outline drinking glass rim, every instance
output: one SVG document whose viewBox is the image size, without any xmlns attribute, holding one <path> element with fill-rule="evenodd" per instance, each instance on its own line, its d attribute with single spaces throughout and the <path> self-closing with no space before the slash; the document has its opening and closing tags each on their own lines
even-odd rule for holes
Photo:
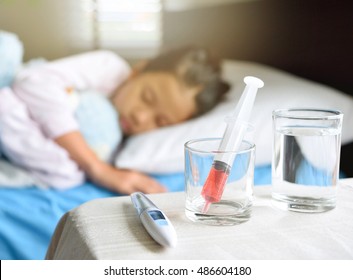
<svg viewBox="0 0 353 280">
<path fill-rule="evenodd" d="M 188 141 L 184 144 L 184 147 L 191 151 L 199 153 L 215 153 L 213 154 L 222 153 L 232 153 L 241 154 L 246 153 L 255 149 L 256 145 L 254 143 L 247 140 L 243 140 L 241 141 L 249 145 L 247 148 L 239 150 L 227 150 L 223 151 L 215 150 L 204 150 L 191 147 L 190 148 L 190 144 L 196 143 L 196 142 L 213 141 L 221 140 L 223 138 L 219 137 L 213 137 L 211 138 L 202 138 L 192 139 Z"/>
<path fill-rule="evenodd" d="M 301 108 L 297 107 L 299 108 L 278 109 L 274 110 L 271 114 L 275 117 L 282 117 L 290 119 L 298 119 L 317 120 L 330 120 L 342 118 L 343 114 L 340 110 L 331 109 L 309 108 Z M 327 113 L 328 115 L 320 115 L 315 116 L 311 115 L 292 115 L 291 112 L 302 112 L 308 111 L 306 112 L 318 112 Z"/>
</svg>

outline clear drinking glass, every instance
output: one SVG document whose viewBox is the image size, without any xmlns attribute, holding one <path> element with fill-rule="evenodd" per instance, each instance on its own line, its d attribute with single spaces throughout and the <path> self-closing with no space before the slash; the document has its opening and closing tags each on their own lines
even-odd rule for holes
<svg viewBox="0 0 353 280">
<path fill-rule="evenodd" d="M 282 209 L 300 212 L 323 212 L 333 209 L 336 205 L 336 195 L 339 177 L 340 150 L 341 144 L 341 132 L 343 115 L 340 111 L 321 109 L 311 109 L 296 108 L 292 109 L 282 109 L 273 111 L 273 126 L 274 134 L 272 168 L 272 200 L 274 205 Z"/>
<path fill-rule="evenodd" d="M 243 141 L 241 145 L 237 151 L 217 151 L 222 138 L 209 138 L 207 139 L 200 139 L 188 141 L 185 145 L 185 176 L 186 198 L 185 212 L 187 217 L 193 221 L 213 225 L 235 225 L 246 221 L 250 218 L 253 198 L 254 165 L 255 153 L 255 145 L 247 141 Z M 209 208 L 205 213 L 204 208 L 206 202 L 202 192 L 204 186 L 214 162 L 214 156 L 219 153 L 225 153 L 231 156 L 235 156 L 234 162 L 230 169 L 223 193 L 218 202 L 211 203 Z"/>
</svg>

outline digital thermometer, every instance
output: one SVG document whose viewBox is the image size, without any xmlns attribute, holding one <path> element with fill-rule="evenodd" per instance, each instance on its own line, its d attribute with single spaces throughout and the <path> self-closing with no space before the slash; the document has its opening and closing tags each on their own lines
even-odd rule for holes
<svg viewBox="0 0 353 280">
<path fill-rule="evenodd" d="M 176 232 L 173 226 L 170 221 L 164 213 L 149 199 L 141 192 L 135 192 L 130 195 L 132 202 L 143 225 L 147 231 L 156 242 L 163 246 L 170 247 L 175 247 L 177 243 L 177 237 Z"/>
</svg>

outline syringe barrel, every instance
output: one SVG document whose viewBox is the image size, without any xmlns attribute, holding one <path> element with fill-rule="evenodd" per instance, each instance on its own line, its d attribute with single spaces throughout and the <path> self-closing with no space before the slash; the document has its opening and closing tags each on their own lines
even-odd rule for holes
<svg viewBox="0 0 353 280">
<path fill-rule="evenodd" d="M 230 166 L 232 166 L 237 151 L 241 145 L 249 125 L 248 123 L 237 122 L 229 121 L 225 132 L 219 147 L 218 152 L 215 156 L 214 161 L 221 161 L 225 163 Z"/>
<path fill-rule="evenodd" d="M 204 185 L 201 193 L 207 203 L 206 210 L 207 210 L 209 204 L 220 201 L 231 169 L 231 166 L 222 161 L 214 161 L 211 169 L 209 173 L 206 181 Z"/>
</svg>

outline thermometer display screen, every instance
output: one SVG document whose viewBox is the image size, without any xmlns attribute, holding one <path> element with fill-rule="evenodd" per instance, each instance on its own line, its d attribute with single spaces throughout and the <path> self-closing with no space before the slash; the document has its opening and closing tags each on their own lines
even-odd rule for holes
<svg viewBox="0 0 353 280">
<path fill-rule="evenodd" d="M 162 219 L 165 220 L 165 218 L 163 214 L 159 211 L 155 210 L 151 211 L 148 212 L 150 216 L 151 216 L 153 220 L 158 220 Z"/>
</svg>

